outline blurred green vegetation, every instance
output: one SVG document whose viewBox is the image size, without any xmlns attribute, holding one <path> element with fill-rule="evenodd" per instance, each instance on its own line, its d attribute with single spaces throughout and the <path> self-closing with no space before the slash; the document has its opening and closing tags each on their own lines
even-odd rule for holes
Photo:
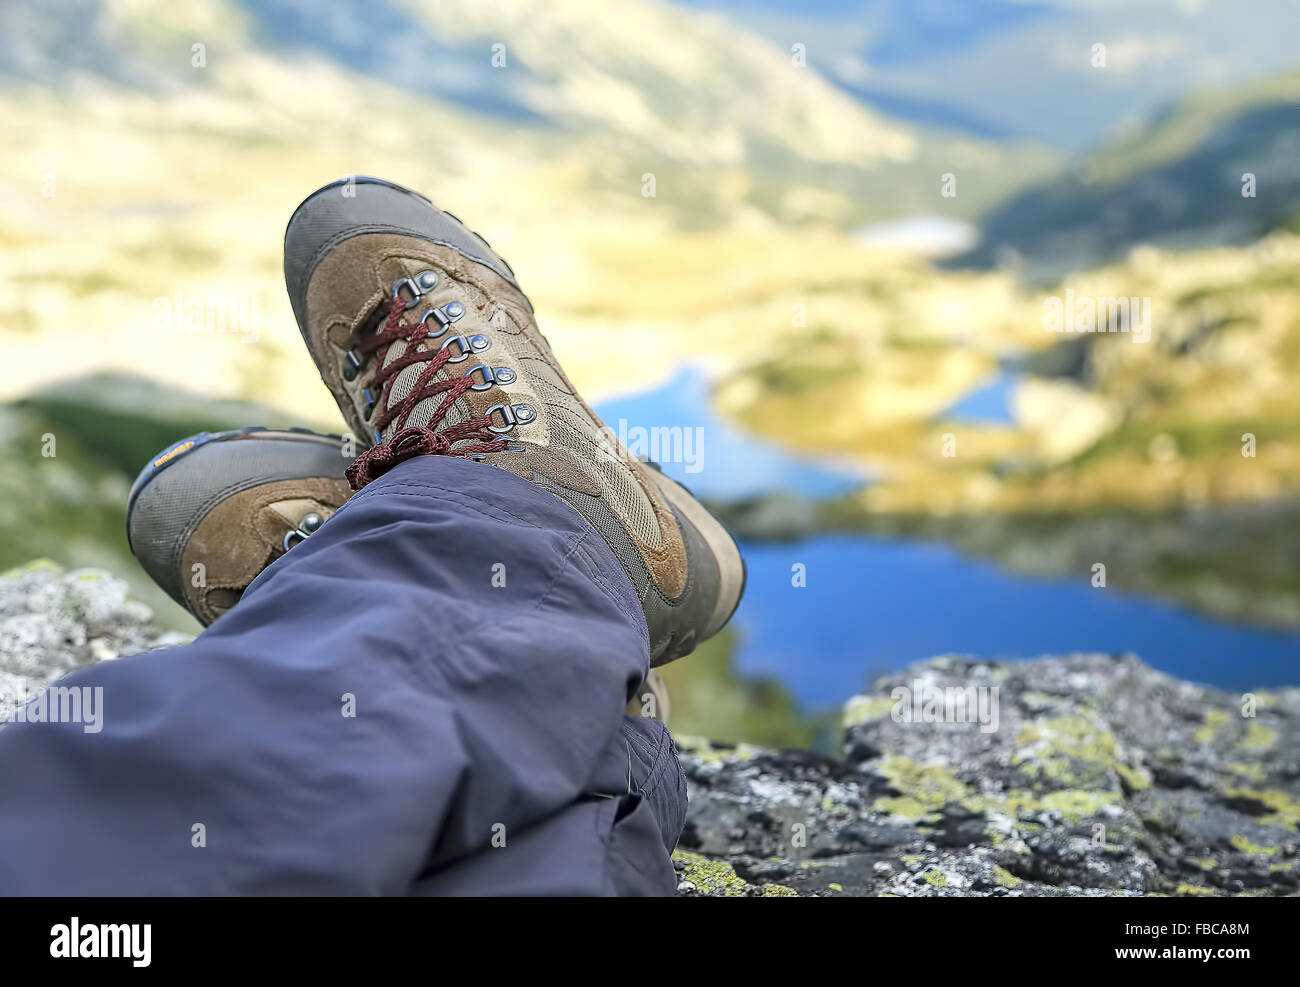
<svg viewBox="0 0 1300 987">
<path fill-rule="evenodd" d="M 668 687 L 670 699 L 669 724 L 673 732 L 733 743 L 746 742 L 772 748 L 796 748 L 817 747 L 828 751 L 834 749 L 839 720 L 838 711 L 813 714 L 800 710 L 788 691 L 774 678 L 741 676 L 734 668 L 735 632 L 727 628 L 686 658 L 659 669 Z"/>
<path fill-rule="evenodd" d="M 166 446 L 191 434 L 257 424 L 286 427 L 283 413 L 243 402 L 228 402 L 166 388 L 145 380 L 114 374 L 101 374 L 48 388 L 0 408 L 4 425 L 0 445 L 8 468 L 0 473 L 0 568 L 8 569 L 38 558 L 49 558 L 65 568 L 100 566 L 129 581 L 132 595 L 153 608 L 160 626 L 194 633 L 197 623 L 151 582 L 130 553 L 125 531 L 126 502 L 131 485 L 142 466 Z"/>
</svg>

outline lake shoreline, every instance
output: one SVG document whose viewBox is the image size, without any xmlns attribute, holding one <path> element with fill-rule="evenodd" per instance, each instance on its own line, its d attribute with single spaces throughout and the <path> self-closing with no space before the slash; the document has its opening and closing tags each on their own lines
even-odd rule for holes
<svg viewBox="0 0 1300 987">
<path fill-rule="evenodd" d="M 1156 510 L 1102 509 L 1086 512 L 1018 512 L 978 514 L 879 513 L 865 510 L 854 496 L 818 501 L 786 494 L 709 505 L 740 539 L 757 543 L 792 542 L 820 535 L 841 534 L 948 543 L 964 555 L 992 561 L 1011 572 L 1043 579 L 1093 579 L 1098 561 L 1106 566 L 1106 585 L 1172 602 L 1211 618 L 1284 631 L 1300 629 L 1300 574 L 1293 561 L 1300 556 L 1300 498 Z"/>
</svg>

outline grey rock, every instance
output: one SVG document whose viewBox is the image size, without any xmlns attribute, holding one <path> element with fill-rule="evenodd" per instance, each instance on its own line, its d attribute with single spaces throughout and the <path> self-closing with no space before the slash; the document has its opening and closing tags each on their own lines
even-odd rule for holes
<svg viewBox="0 0 1300 987">
<path fill-rule="evenodd" d="M 0 575 L 0 723 L 10 720 L 15 700 L 82 666 L 187 640 L 185 635 L 157 630 L 149 607 L 128 598 L 128 583 L 97 569 L 80 569 L 65 573 L 52 563 L 40 561 Z"/>
<path fill-rule="evenodd" d="M 931 659 L 879 680 L 871 692 L 846 703 L 842 761 L 798 752 L 732 748 L 683 737 L 682 756 L 692 800 L 678 856 L 684 894 L 746 896 L 771 894 L 949 896 L 1293 895 L 1300 889 L 1300 688 L 1235 695 L 1173 679 L 1130 656 L 1076 655 L 1023 662 L 989 662 L 951 657 Z M 998 716 L 959 722 L 973 688 L 981 689 Z M 905 701 L 916 695 L 954 699 L 950 707 Z"/>
</svg>

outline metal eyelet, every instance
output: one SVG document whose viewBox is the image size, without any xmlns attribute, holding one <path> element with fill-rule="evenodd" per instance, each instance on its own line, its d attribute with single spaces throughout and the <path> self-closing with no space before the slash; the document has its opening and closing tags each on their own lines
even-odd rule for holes
<svg viewBox="0 0 1300 987">
<path fill-rule="evenodd" d="M 472 384 L 470 389 L 476 391 L 485 391 L 496 385 L 512 383 L 516 378 L 516 374 L 511 368 L 505 367 L 493 368 L 485 364 L 478 364 L 466 371 L 464 376 L 469 377 L 478 372 L 482 372 L 482 381 Z"/>
<path fill-rule="evenodd" d="M 354 348 L 349 350 L 346 355 L 342 373 L 345 380 L 349 382 L 356 379 L 364 362 L 363 356 Z"/>
<path fill-rule="evenodd" d="M 404 310 L 408 310 L 414 307 L 422 296 L 433 290 L 438 285 L 438 277 L 436 272 L 431 270 L 424 270 L 413 277 L 406 277 L 399 280 L 394 286 L 392 292 L 392 298 L 399 298 L 403 289 L 407 289 L 411 294 L 411 299 L 404 303 Z"/>
<path fill-rule="evenodd" d="M 491 347 L 491 341 L 485 336 L 478 334 L 468 337 L 461 335 L 449 336 L 438 349 L 442 350 L 447 349 L 452 343 L 456 343 L 460 351 L 459 355 L 449 357 L 448 363 L 458 363 L 468 359 L 470 355 L 485 351 Z"/>
<path fill-rule="evenodd" d="M 286 552 L 292 547 L 291 540 L 295 538 L 299 540 L 305 540 L 317 531 L 324 522 L 324 518 L 317 512 L 310 512 L 301 519 L 296 528 L 286 533 L 282 542 L 282 547 Z"/>
<path fill-rule="evenodd" d="M 488 408 L 483 414 L 490 420 L 494 413 L 500 413 L 503 424 L 499 425 L 488 424 L 489 430 L 497 434 L 503 434 L 512 430 L 517 423 L 511 404 L 499 403 Z"/>
<path fill-rule="evenodd" d="M 430 330 L 429 335 L 436 338 L 444 333 L 451 324 L 463 318 L 466 311 L 464 306 L 460 301 L 447 302 L 442 306 L 426 310 L 421 316 L 419 322 L 427 326 L 431 318 L 439 324 L 437 330 Z"/>
<path fill-rule="evenodd" d="M 522 453 L 526 451 L 523 446 L 513 443 L 509 443 L 506 447 L 497 451 L 508 453 Z M 479 462 L 485 461 L 487 453 L 473 453 L 467 454 L 464 458 Z"/>
<path fill-rule="evenodd" d="M 363 415 L 368 420 L 372 415 L 376 405 L 376 397 L 370 388 L 367 388 L 362 391 L 363 403 Z"/>
<path fill-rule="evenodd" d="M 449 329 L 449 324 L 444 322 L 437 318 L 437 309 L 430 309 L 424 313 L 420 320 L 421 324 L 429 326 L 429 316 L 435 316 L 434 321 L 438 323 L 436 328 L 430 327 L 428 331 L 428 338 L 437 338 L 443 335 Z"/>
<path fill-rule="evenodd" d="M 477 391 L 482 391 L 487 390 L 495 385 L 495 377 L 493 369 L 485 364 L 477 364 L 466 371 L 463 376 L 469 377 L 477 372 L 481 372 L 483 378 L 481 382 L 477 382 L 470 385 L 470 390 Z"/>
<path fill-rule="evenodd" d="M 535 409 L 527 403 L 513 404 L 499 403 L 488 408 L 484 413 L 489 419 L 496 412 L 500 413 L 503 424 L 499 425 L 488 424 L 488 428 L 496 434 L 503 434 L 510 431 L 517 425 L 528 424 L 536 420 L 537 414 Z"/>
</svg>

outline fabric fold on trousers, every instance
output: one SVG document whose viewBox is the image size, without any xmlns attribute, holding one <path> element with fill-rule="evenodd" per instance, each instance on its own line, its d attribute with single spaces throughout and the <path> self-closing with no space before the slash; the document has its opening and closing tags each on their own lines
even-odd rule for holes
<svg viewBox="0 0 1300 987">
<path fill-rule="evenodd" d="M 624 717 L 623 705 L 648 668 L 647 634 L 641 609 L 615 557 L 574 509 L 509 471 L 449 457 L 423 457 L 400 465 L 359 492 L 315 534 L 259 575 L 237 606 L 191 644 L 102 663 L 66 676 L 59 684 L 103 687 L 103 729 L 88 735 L 76 724 L 11 724 L 0 730 L 0 891 L 11 894 L 326 894 L 671 893 L 674 882 L 667 852 L 680 832 L 685 793 L 670 740 L 660 724 Z M 515 878 L 490 878 L 508 865 Z"/>
</svg>

